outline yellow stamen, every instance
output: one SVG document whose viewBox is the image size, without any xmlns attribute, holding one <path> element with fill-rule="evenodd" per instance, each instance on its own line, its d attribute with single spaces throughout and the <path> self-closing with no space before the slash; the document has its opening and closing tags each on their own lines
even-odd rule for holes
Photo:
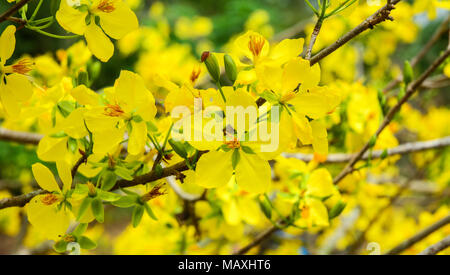
<svg viewBox="0 0 450 275">
<path fill-rule="evenodd" d="M 76 240 L 74 236 L 72 235 L 65 235 L 63 238 L 64 241 L 68 243 L 73 242 L 77 241 Z"/>
<path fill-rule="evenodd" d="M 124 115 L 125 113 L 118 104 L 113 104 L 115 105 L 110 104 L 106 104 L 108 105 L 104 108 L 104 114 L 108 116 L 115 117 L 120 117 Z"/>
<path fill-rule="evenodd" d="M 262 51 L 265 41 L 263 37 L 259 36 L 252 36 L 254 35 L 250 36 L 250 40 L 248 44 L 248 47 L 249 49 L 252 53 L 254 57 L 258 57 Z"/>
<path fill-rule="evenodd" d="M 54 194 L 47 194 L 41 198 L 41 202 L 46 205 L 51 205 L 58 201 L 58 197 Z"/>
<path fill-rule="evenodd" d="M 16 73 L 25 75 L 26 74 L 32 70 L 32 66 L 34 65 L 33 61 L 30 59 L 25 58 L 21 60 L 14 64 L 9 66 L 5 66 L 3 70 L 5 74 L 6 73 Z"/>
<path fill-rule="evenodd" d="M 302 209 L 301 213 L 301 217 L 304 219 L 307 219 L 308 218 L 310 214 L 310 210 L 309 207 L 305 206 Z"/>
<path fill-rule="evenodd" d="M 110 0 L 102 0 L 99 4 L 97 8 L 99 10 L 106 13 L 110 13 L 114 11 L 115 9 L 114 5 L 114 1 Z"/>
<path fill-rule="evenodd" d="M 226 146 L 227 145 L 230 149 L 237 149 L 241 147 L 240 143 L 235 137 L 234 140 L 230 141 L 226 141 L 224 142 Z"/>
<path fill-rule="evenodd" d="M 191 73 L 190 78 L 191 81 L 193 85 L 194 84 L 198 78 L 201 72 L 201 68 L 199 66 L 198 68 L 194 68 Z"/>
<path fill-rule="evenodd" d="M 163 184 L 159 184 L 155 186 L 154 186 L 151 191 L 143 195 L 141 198 L 144 201 L 148 201 L 165 194 L 167 194 L 167 190 L 163 189 L 161 191 L 161 188 L 165 185 Z"/>
</svg>

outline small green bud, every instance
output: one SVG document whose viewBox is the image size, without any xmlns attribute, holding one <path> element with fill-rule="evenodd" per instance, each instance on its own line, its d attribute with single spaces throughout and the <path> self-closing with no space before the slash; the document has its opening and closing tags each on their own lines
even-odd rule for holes
<svg viewBox="0 0 450 275">
<path fill-rule="evenodd" d="M 378 136 L 374 135 L 370 138 L 369 143 L 369 148 L 373 148 L 374 147 L 376 143 L 377 137 Z"/>
<path fill-rule="evenodd" d="M 272 216 L 272 207 L 270 201 L 269 201 L 267 196 L 260 196 L 258 200 L 259 202 L 260 207 L 266 217 L 270 220 Z"/>
<path fill-rule="evenodd" d="M 204 51 L 201 57 L 201 61 L 204 62 L 211 77 L 211 78 L 217 82 L 219 82 L 220 78 L 220 70 L 217 58 L 211 53 L 207 51 L 205 53 Z"/>
<path fill-rule="evenodd" d="M 103 204 L 101 199 L 97 198 L 96 198 L 92 200 L 91 207 L 93 214 L 95 218 L 98 222 L 103 223 L 104 221 L 104 209 Z"/>
<path fill-rule="evenodd" d="M 340 201 L 332 207 L 329 212 L 329 218 L 330 220 L 335 218 L 336 217 L 340 215 L 345 208 L 346 207 L 346 203 Z"/>
<path fill-rule="evenodd" d="M 405 61 L 404 66 L 403 74 L 404 78 L 404 81 L 405 85 L 408 85 L 412 80 L 414 76 L 413 69 L 409 61 Z"/>
<path fill-rule="evenodd" d="M 88 86 L 89 80 L 89 76 L 87 72 L 85 71 L 79 71 L 77 78 L 77 86 L 82 85 L 84 85 L 88 87 L 89 85 Z"/>
<path fill-rule="evenodd" d="M 92 59 L 88 62 L 87 66 L 87 70 L 92 79 L 96 79 L 100 74 L 101 68 L 101 62 L 97 61 L 93 61 Z"/>
<path fill-rule="evenodd" d="M 172 139 L 169 139 L 168 142 L 172 148 L 175 152 L 176 153 L 181 157 L 185 159 L 187 158 L 187 153 L 183 143 L 176 141 Z"/>
<path fill-rule="evenodd" d="M 225 69 L 227 76 L 227 77 L 232 81 L 233 85 L 237 78 L 237 69 L 236 65 L 234 61 L 230 55 L 226 54 L 225 56 L 224 54 L 224 59 Z"/>
<path fill-rule="evenodd" d="M 240 160 L 240 156 L 239 149 L 234 149 L 232 156 L 232 165 L 233 169 L 235 169 Z"/>
<path fill-rule="evenodd" d="M 383 161 L 388 155 L 388 153 L 387 149 L 384 149 L 381 155 L 380 156 L 380 157 Z"/>
<path fill-rule="evenodd" d="M 406 85 L 402 84 L 399 91 L 397 97 L 399 98 L 397 99 L 401 99 L 405 96 L 406 92 Z"/>
</svg>

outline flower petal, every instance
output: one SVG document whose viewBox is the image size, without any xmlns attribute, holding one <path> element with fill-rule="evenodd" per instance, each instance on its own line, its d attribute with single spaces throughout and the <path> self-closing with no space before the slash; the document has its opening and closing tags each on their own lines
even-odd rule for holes
<svg viewBox="0 0 450 275">
<path fill-rule="evenodd" d="M 103 33 L 102 29 L 95 24 L 96 23 L 91 23 L 86 29 L 85 36 L 89 50 L 100 60 L 103 62 L 107 62 L 111 58 L 114 53 L 114 46 L 108 37 Z"/>
<path fill-rule="evenodd" d="M 206 188 L 210 188 L 219 187 L 224 185 L 228 183 L 232 175 L 233 171 L 231 161 L 231 153 L 229 152 L 211 151 L 203 155 L 202 155 L 197 163 L 196 172 L 196 183 L 201 186 Z"/>
<path fill-rule="evenodd" d="M 237 165 L 235 170 L 236 174 L 236 181 L 240 187 L 246 191 L 253 193 L 263 193 L 267 191 L 270 185 L 271 181 L 271 169 L 269 163 L 261 158 L 255 154 L 246 154 L 241 151 L 240 155 L 240 159 Z"/>
<path fill-rule="evenodd" d="M 32 170 L 34 177 L 38 184 L 41 188 L 50 192 L 61 192 L 61 191 L 52 173 L 47 167 L 40 163 L 36 163 L 32 165 Z"/>
<path fill-rule="evenodd" d="M 134 12 L 124 3 L 120 1 L 115 3 L 115 10 L 109 13 L 103 12 L 96 13 L 100 18 L 100 24 L 103 30 L 111 37 L 115 39 L 121 39 L 127 34 L 138 28 L 139 26 L 138 20 Z"/>
<path fill-rule="evenodd" d="M 15 41 L 15 35 L 16 27 L 13 25 L 9 25 L 3 32 L 0 37 L 0 62 L 4 62 L 2 63 L 3 65 L 5 61 L 11 57 L 14 51 L 16 39 Z"/>
</svg>

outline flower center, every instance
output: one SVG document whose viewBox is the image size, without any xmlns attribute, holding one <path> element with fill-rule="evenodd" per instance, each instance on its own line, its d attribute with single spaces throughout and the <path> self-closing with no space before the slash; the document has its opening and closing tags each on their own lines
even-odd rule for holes
<svg viewBox="0 0 450 275">
<path fill-rule="evenodd" d="M 143 201 L 148 201 L 160 196 L 163 195 L 167 194 L 167 190 L 161 188 L 165 185 L 163 184 L 159 184 L 155 186 L 154 186 L 151 191 L 145 194 L 141 197 Z"/>
<path fill-rule="evenodd" d="M 199 77 L 201 72 L 201 68 L 199 66 L 198 68 L 194 68 L 191 73 L 190 78 L 191 82 L 194 83 L 195 83 L 198 78 Z"/>
<path fill-rule="evenodd" d="M 3 70 L 5 74 L 6 73 L 16 73 L 25 75 L 26 74 L 32 70 L 32 67 L 34 64 L 32 60 L 27 58 L 25 58 L 21 60 L 14 64 L 9 66 L 5 66 Z"/>
<path fill-rule="evenodd" d="M 226 146 L 227 146 L 231 149 L 237 149 L 241 147 L 240 142 L 235 138 L 234 140 L 230 141 L 226 141 L 224 142 Z"/>
<path fill-rule="evenodd" d="M 102 0 L 99 4 L 97 8 L 99 10 L 106 13 L 110 13 L 114 11 L 115 10 L 114 3 L 112 0 Z"/>
<path fill-rule="evenodd" d="M 264 38 L 260 36 L 256 36 L 252 35 L 251 37 L 250 35 L 250 40 L 248 44 L 248 47 L 249 49 L 252 53 L 254 57 L 258 57 L 262 51 L 265 42 Z"/>
<path fill-rule="evenodd" d="M 51 205 L 58 201 L 58 197 L 54 194 L 48 194 L 46 195 L 41 198 L 41 202 L 46 205 Z"/>
<path fill-rule="evenodd" d="M 305 206 L 302 209 L 301 213 L 301 217 L 304 219 L 307 219 L 310 215 L 310 211 L 309 207 Z"/>
<path fill-rule="evenodd" d="M 108 116 L 114 117 L 118 117 L 123 116 L 125 112 L 121 109 L 121 107 L 117 104 L 111 105 L 113 104 L 107 104 L 107 105 L 104 109 L 104 114 Z"/>
</svg>

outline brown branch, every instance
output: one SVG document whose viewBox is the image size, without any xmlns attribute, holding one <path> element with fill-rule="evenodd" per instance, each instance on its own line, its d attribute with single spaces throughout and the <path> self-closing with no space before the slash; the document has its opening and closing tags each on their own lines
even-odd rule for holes
<svg viewBox="0 0 450 275">
<path fill-rule="evenodd" d="M 414 67 L 420 62 L 431 49 L 435 43 L 439 40 L 442 35 L 446 33 L 449 28 L 450 16 L 448 16 L 446 20 L 444 20 L 436 31 L 430 39 L 422 49 L 411 61 L 411 66 Z M 383 91 L 385 93 L 391 90 L 396 86 L 403 80 L 403 76 L 399 75 L 396 79 L 392 80 L 385 88 Z"/>
<path fill-rule="evenodd" d="M 0 128 L 0 140 L 10 141 L 15 142 L 27 144 L 32 144 L 37 145 L 42 138 L 43 136 L 39 134 L 33 133 L 23 132 L 5 129 L 6 128 Z"/>
<path fill-rule="evenodd" d="M 272 226 L 265 231 L 261 233 L 250 243 L 244 247 L 232 254 L 237 255 L 241 255 L 245 254 L 254 247 L 258 245 L 278 230 L 278 228 L 274 226 Z"/>
<path fill-rule="evenodd" d="M 402 105 L 408 101 L 415 92 L 430 75 L 443 63 L 450 54 L 450 48 L 448 48 L 438 59 L 437 58 L 422 75 L 408 86 L 408 88 L 404 97 L 400 99 L 398 103 L 389 111 L 378 129 L 374 135 L 377 138 L 383 130 L 388 126 L 393 119 L 395 114 L 400 111 Z M 352 158 L 346 166 L 341 172 L 334 180 L 334 184 L 338 184 L 342 179 L 353 171 L 353 167 L 364 155 L 368 151 L 370 147 L 370 141 L 365 144 L 365 146 L 360 150 L 361 151 L 352 157 Z"/>
<path fill-rule="evenodd" d="M 332 53 L 351 40 L 366 30 L 371 29 L 378 24 L 387 20 L 392 20 L 394 19 L 390 16 L 390 12 L 395 9 L 395 5 L 402 0 L 394 0 L 391 1 L 365 20 L 360 24 L 340 38 L 334 43 L 326 48 L 322 50 L 317 54 L 311 58 L 310 62 L 312 66 L 319 61 Z"/>
<path fill-rule="evenodd" d="M 409 239 L 403 242 L 392 249 L 385 254 L 387 255 L 394 255 L 398 254 L 414 245 L 415 244 L 441 228 L 446 225 L 450 223 L 450 215 L 449 215 L 435 223 L 423 230 L 418 233 Z"/>
<path fill-rule="evenodd" d="M 21 0 L 21 1 L 17 3 L 5 12 L 4 13 L 0 15 L 0 23 L 4 22 L 4 21 L 8 20 L 8 18 L 29 2 L 32 0 Z"/>
<path fill-rule="evenodd" d="M 314 44 L 321 29 L 323 23 L 323 19 L 319 18 L 317 21 L 315 26 L 311 35 L 310 43 L 307 49 L 306 56 L 305 54 L 305 59 L 310 60 Z"/>
<path fill-rule="evenodd" d="M 442 138 L 428 141 L 417 142 L 405 143 L 393 148 L 386 149 L 386 156 L 400 155 L 434 149 L 450 146 L 450 136 Z M 325 163 L 344 163 L 349 161 L 356 155 L 354 154 L 336 153 L 338 154 L 329 154 L 326 159 Z M 312 161 L 314 157 L 312 154 L 290 153 L 283 153 L 283 156 L 287 158 L 293 158 L 305 161 L 306 162 Z M 371 159 L 377 159 L 383 157 L 384 150 L 374 150 L 372 152 Z M 369 154 L 367 151 L 361 158 L 361 160 L 366 160 L 369 158 Z"/>
<path fill-rule="evenodd" d="M 447 236 L 446 238 L 442 240 L 437 243 L 430 246 L 424 250 L 420 253 L 417 255 L 434 255 L 447 248 L 450 247 L 450 236 Z"/>
<path fill-rule="evenodd" d="M 117 181 L 115 185 L 111 190 L 116 190 L 121 188 L 125 188 L 144 184 L 158 180 L 163 178 L 180 174 L 180 172 L 185 171 L 189 169 L 185 161 L 183 161 L 176 164 L 166 168 L 164 168 L 160 171 L 152 171 L 146 174 L 139 176 L 135 177 L 134 179 L 129 181 L 124 179 Z M 48 192 L 44 190 L 40 189 L 30 193 L 0 200 L 0 209 L 17 206 L 22 207 L 31 200 L 34 196 L 46 193 Z M 199 157 L 207 151 L 199 151 L 198 157 Z M 189 159 L 192 162 L 195 156 L 194 156 Z"/>
</svg>

